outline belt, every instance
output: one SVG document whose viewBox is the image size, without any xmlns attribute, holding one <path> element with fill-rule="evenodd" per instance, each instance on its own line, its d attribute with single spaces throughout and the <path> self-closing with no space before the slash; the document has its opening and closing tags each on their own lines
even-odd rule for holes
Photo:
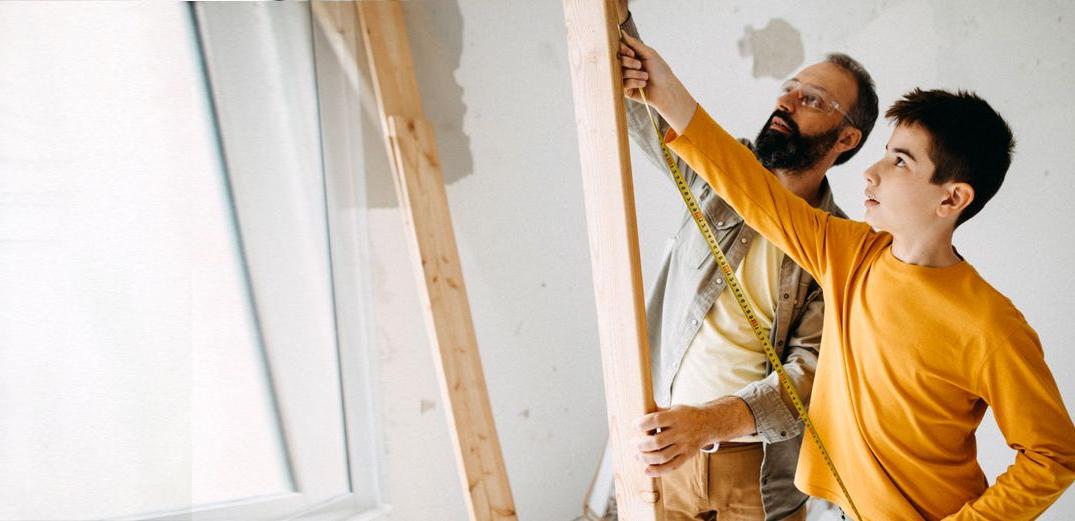
<svg viewBox="0 0 1075 521">
<path fill-rule="evenodd" d="M 762 442 L 735 442 L 730 441 L 726 442 L 721 442 L 717 448 L 717 452 L 727 449 L 738 448 L 753 446 L 761 446 Z"/>
</svg>

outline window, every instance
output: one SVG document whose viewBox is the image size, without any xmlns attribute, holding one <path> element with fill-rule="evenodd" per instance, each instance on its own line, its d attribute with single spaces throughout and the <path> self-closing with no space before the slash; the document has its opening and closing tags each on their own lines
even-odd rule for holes
<svg viewBox="0 0 1075 521">
<path fill-rule="evenodd" d="M 0 83 L 0 102 L 5 107 L 0 153 L 0 410 L 7 426 L 1 430 L 0 519 L 273 519 L 377 513 L 380 501 L 370 361 L 364 349 L 369 290 L 362 270 L 364 234 L 357 158 L 323 146 L 318 93 L 341 97 L 339 65 L 321 64 L 307 3 L 98 4 L 7 3 L 0 5 L 0 61 L 9 80 Z M 325 119 L 326 140 L 341 123 Z"/>
</svg>

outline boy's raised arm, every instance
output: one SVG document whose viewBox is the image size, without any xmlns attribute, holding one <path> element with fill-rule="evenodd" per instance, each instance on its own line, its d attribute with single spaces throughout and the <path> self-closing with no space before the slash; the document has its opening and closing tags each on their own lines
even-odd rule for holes
<svg viewBox="0 0 1075 521">
<path fill-rule="evenodd" d="M 655 51 L 628 34 L 623 40 L 631 50 L 632 59 L 623 58 L 625 96 L 641 102 L 638 88 L 644 86 L 648 102 L 668 121 L 671 131 L 663 138 L 673 150 L 727 202 L 744 218 L 745 222 L 786 253 L 797 263 L 821 281 L 829 270 L 830 258 L 850 267 L 863 242 L 869 239 L 871 231 L 868 225 L 831 217 L 827 212 L 816 209 L 781 185 L 774 175 L 761 165 L 750 150 L 726 132 L 701 108 L 664 61 Z M 634 59 L 641 63 L 641 67 L 629 67 L 635 64 Z"/>
<path fill-rule="evenodd" d="M 674 130 L 666 136 L 669 146 L 704 178 L 716 192 L 738 212 L 746 222 L 821 282 L 836 262 L 847 267 L 853 263 L 862 244 L 870 235 L 870 228 L 864 224 L 837 218 L 814 207 L 782 186 L 773 174 L 759 163 L 752 152 L 721 128 L 699 105 L 682 134 L 676 135 Z"/>
</svg>

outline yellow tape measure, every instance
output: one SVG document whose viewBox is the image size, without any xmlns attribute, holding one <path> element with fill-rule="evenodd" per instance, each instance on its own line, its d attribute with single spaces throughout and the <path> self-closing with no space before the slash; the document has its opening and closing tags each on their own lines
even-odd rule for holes
<svg viewBox="0 0 1075 521">
<path fill-rule="evenodd" d="M 863 520 L 818 433 L 815 428 L 799 395 L 786 373 L 781 362 L 745 296 L 730 264 L 719 246 L 715 237 L 684 177 L 679 170 L 670 151 L 663 141 L 658 124 L 654 118 L 642 88 L 638 89 L 664 155 L 665 160 L 673 176 L 678 189 L 688 209 L 711 251 L 723 276 L 737 303 L 750 325 L 756 338 L 761 342 L 767 357 L 810 435 L 820 452 L 826 464 L 836 480 L 856 519 Z"/>
</svg>

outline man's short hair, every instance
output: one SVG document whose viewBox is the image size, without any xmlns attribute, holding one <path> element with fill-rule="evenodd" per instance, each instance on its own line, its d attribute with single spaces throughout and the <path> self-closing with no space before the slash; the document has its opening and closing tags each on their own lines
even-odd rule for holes
<svg viewBox="0 0 1075 521">
<path fill-rule="evenodd" d="M 1012 159 L 1015 143 L 1012 131 L 1003 118 L 984 100 L 972 92 L 964 91 L 923 90 L 916 88 L 894 103 L 886 112 L 886 118 L 894 120 L 897 125 L 919 125 L 930 134 L 930 158 L 936 167 L 930 181 L 935 184 L 954 181 L 968 183 L 974 189 L 974 198 L 957 219 L 956 226 L 976 215 L 999 190 Z"/>
<path fill-rule="evenodd" d="M 874 82 L 866 69 L 857 61 L 844 53 L 834 53 L 826 55 L 826 61 L 840 67 L 852 75 L 856 82 L 857 88 L 857 94 L 856 101 L 847 112 L 847 118 L 853 126 L 862 132 L 861 140 L 855 148 L 845 151 L 836 159 L 834 164 L 839 165 L 844 163 L 853 157 L 864 145 L 877 120 L 879 109 L 879 104 Z"/>
</svg>

